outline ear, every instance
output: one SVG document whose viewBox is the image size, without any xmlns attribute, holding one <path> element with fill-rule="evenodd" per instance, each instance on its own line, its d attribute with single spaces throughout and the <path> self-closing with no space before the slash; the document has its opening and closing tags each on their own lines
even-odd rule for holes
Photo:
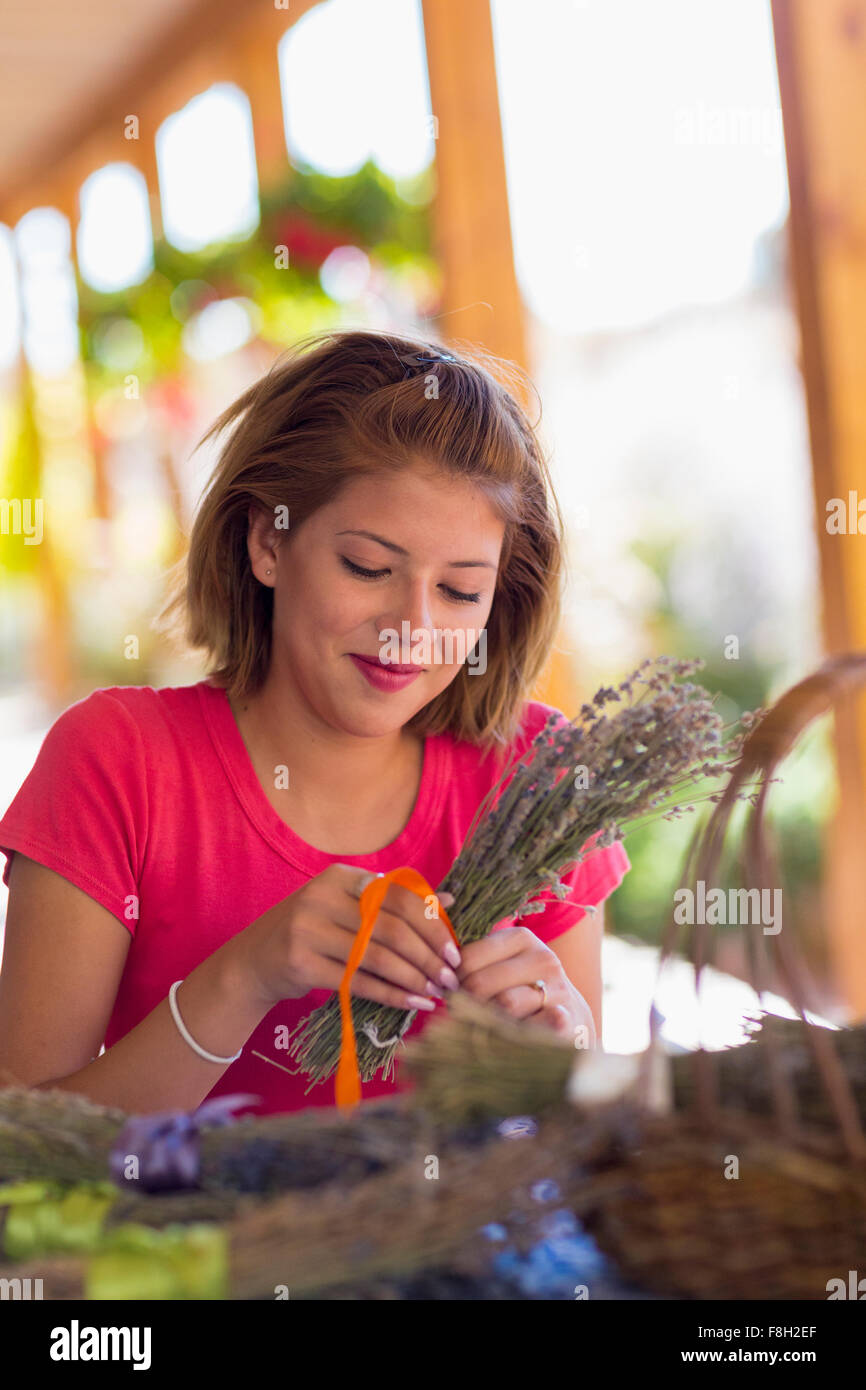
<svg viewBox="0 0 866 1390">
<path fill-rule="evenodd" d="M 257 502 L 251 502 L 248 511 L 247 547 L 253 573 L 262 584 L 269 587 L 274 587 L 276 581 L 279 534 L 274 525 L 274 520 L 270 512 Z"/>
</svg>

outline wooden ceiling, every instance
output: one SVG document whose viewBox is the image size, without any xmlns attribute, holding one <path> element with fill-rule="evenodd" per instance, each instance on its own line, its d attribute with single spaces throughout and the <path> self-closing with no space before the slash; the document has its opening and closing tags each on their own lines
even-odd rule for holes
<svg viewBox="0 0 866 1390">
<path fill-rule="evenodd" d="M 88 146 L 121 129 L 126 116 L 188 99 L 195 91 L 183 91 L 184 83 L 171 80 L 178 73 L 191 68 L 206 76 L 211 55 L 227 52 L 239 27 L 244 33 L 265 23 L 276 38 L 309 7 L 313 0 L 295 0 L 288 6 L 252 4 L 243 0 L 139 0 L 133 5 L 109 0 L 4 0 L 0 35 L 0 220 L 14 221 L 38 195 L 53 191 L 56 185 L 85 171 Z"/>
<path fill-rule="evenodd" d="M 4 191 L 31 172 L 34 164 L 47 161 L 58 146 L 67 147 L 71 132 L 83 129 L 108 99 L 120 89 L 145 54 L 163 46 L 181 16 L 186 18 L 200 6 L 200 0 L 146 0 L 145 4 L 122 5 L 113 0 L 58 0 L 5 0 L 0 31 L 0 131 L 0 186 Z"/>
</svg>

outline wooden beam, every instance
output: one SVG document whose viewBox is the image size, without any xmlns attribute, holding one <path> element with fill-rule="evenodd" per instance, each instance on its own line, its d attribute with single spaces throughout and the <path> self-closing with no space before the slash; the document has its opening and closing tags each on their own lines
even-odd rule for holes
<svg viewBox="0 0 866 1390">
<path fill-rule="evenodd" d="M 866 534 L 831 534 L 827 529 L 827 502 L 853 492 L 866 503 L 866 0 L 771 0 L 789 174 L 791 204 L 790 231 L 795 290 L 801 330 L 801 362 L 808 406 L 821 585 L 824 643 L 829 653 L 866 649 Z M 835 717 L 835 734 L 839 805 L 828 849 L 825 924 L 838 987 L 858 1020 L 866 1017 L 866 938 L 863 933 L 864 849 L 866 842 L 866 698 L 851 698 Z"/>
<path fill-rule="evenodd" d="M 515 274 L 493 36 L 489 0 L 422 0 L 436 155 L 436 190 L 433 212 L 436 247 L 444 282 L 444 301 L 438 323 L 443 338 L 470 340 L 507 359 L 526 367 L 526 341 L 523 306 Z"/>
<path fill-rule="evenodd" d="M 435 322 L 443 339 L 477 344 L 527 371 L 528 364 L 524 308 L 515 270 L 493 34 L 489 0 L 422 0 L 435 147 L 436 190 L 433 207 L 435 247 L 443 278 L 443 304 Z M 563 624 L 548 663 L 532 694 L 534 698 L 575 715 L 581 698 L 569 652 L 572 643 Z M 507 381 L 508 387 L 533 415 L 534 397 L 520 382 Z"/>
<path fill-rule="evenodd" d="M 247 95 L 250 101 L 256 153 L 256 162 L 260 188 L 279 186 L 285 182 L 290 167 L 286 145 L 283 103 L 276 41 L 273 32 L 259 29 L 239 35 L 233 49 L 233 78 Z"/>
<path fill-rule="evenodd" d="M 320 0 L 291 0 L 289 8 L 277 7 L 274 3 L 247 7 L 234 0 L 202 0 L 200 5 L 167 28 L 149 48 L 131 56 L 118 68 L 111 88 L 95 93 L 90 103 L 40 150 L 36 151 L 17 179 L 0 189 L 0 221 L 12 224 L 31 207 L 48 202 L 57 177 L 72 168 L 80 182 L 107 158 L 118 159 L 130 158 L 129 142 L 123 138 L 124 121 L 131 114 L 140 116 L 143 139 L 152 137 L 161 122 L 203 89 L 220 80 L 236 80 L 238 58 L 248 52 L 247 45 L 272 43 L 274 52 L 283 33 Z"/>
</svg>

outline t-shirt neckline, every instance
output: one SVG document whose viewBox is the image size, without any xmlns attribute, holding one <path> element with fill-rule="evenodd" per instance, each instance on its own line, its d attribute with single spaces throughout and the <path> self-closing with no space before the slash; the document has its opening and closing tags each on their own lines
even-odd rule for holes
<svg viewBox="0 0 866 1390">
<path fill-rule="evenodd" d="M 357 855 L 328 853 L 308 844 L 285 823 L 271 805 L 259 781 L 230 705 L 226 690 L 206 679 L 197 685 L 204 720 L 230 783 L 245 812 L 263 838 L 285 859 L 306 874 L 314 876 L 335 862 L 344 862 L 375 869 L 414 864 L 421 856 L 433 834 L 443 809 L 444 791 L 442 740 L 440 736 L 427 736 L 424 741 L 424 757 L 417 795 L 409 820 L 395 840 L 375 852 Z"/>
</svg>

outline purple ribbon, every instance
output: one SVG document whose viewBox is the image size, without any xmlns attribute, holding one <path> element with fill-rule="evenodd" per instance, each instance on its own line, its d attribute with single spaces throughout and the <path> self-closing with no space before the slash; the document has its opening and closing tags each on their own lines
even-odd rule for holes
<svg viewBox="0 0 866 1390">
<path fill-rule="evenodd" d="M 196 1189 L 199 1185 L 201 1154 L 200 1134 L 203 1128 L 225 1126 L 237 1119 L 232 1112 L 240 1106 L 258 1102 L 259 1096 L 235 1094 L 215 1098 L 205 1102 L 194 1111 L 173 1111 L 130 1117 L 120 1131 L 109 1155 L 109 1175 L 118 1186 L 127 1188 L 131 1181 L 147 1192 Z M 129 1157 L 137 1159 L 137 1174 L 126 1176 Z"/>
</svg>

